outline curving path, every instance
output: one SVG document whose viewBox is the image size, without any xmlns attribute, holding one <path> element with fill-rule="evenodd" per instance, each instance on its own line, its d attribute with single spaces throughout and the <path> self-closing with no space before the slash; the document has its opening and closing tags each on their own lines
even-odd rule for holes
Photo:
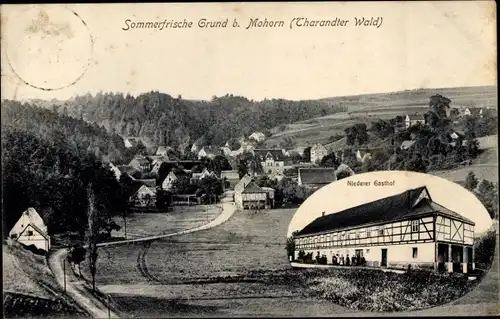
<svg viewBox="0 0 500 319">
<path fill-rule="evenodd" d="M 107 305 L 103 303 L 86 290 L 84 281 L 78 279 L 67 263 L 66 268 L 66 275 L 64 272 L 64 263 L 68 253 L 68 249 L 60 249 L 49 256 L 49 266 L 60 286 L 64 288 L 65 281 L 66 279 L 66 290 L 67 294 L 88 312 L 94 318 L 117 318 L 119 317 L 114 311 L 108 311 Z M 206 224 L 201 226 L 173 233 L 163 235 L 151 236 L 141 238 L 126 240 L 103 243 L 96 245 L 99 247 L 104 247 L 116 245 L 140 242 L 150 242 L 158 239 L 171 237 L 194 232 L 209 229 L 217 226 L 227 221 L 233 215 L 236 210 L 235 204 L 232 200 L 232 192 L 226 192 L 226 196 L 221 201 L 221 206 L 222 212 L 217 218 Z"/>
</svg>

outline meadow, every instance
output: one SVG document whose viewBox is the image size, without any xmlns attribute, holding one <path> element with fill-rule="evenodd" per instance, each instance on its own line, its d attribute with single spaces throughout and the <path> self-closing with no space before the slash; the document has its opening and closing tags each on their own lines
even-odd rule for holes
<svg viewBox="0 0 500 319">
<path fill-rule="evenodd" d="M 249 211 L 237 211 L 226 223 L 211 229 L 151 242 L 104 247 L 100 248 L 97 275 L 97 284 L 102 293 L 110 295 L 123 316 L 160 317 L 168 315 L 185 317 L 205 315 L 212 316 L 291 316 L 325 316 L 333 314 L 346 314 L 358 311 L 390 311 L 422 309 L 454 299 L 470 290 L 477 282 L 470 282 L 459 275 L 451 279 L 436 274 L 420 273 L 410 274 L 389 274 L 376 270 L 367 273 L 356 268 L 334 269 L 292 269 L 288 263 L 285 245 L 287 228 L 296 209 L 277 209 L 257 212 Z M 424 283 L 414 288 L 413 278 L 408 276 L 426 277 Z M 337 284 L 355 288 L 344 290 L 332 285 L 331 280 L 337 280 Z M 352 304 L 349 300 L 351 293 L 363 302 Z M 376 282 L 379 287 L 375 294 L 367 294 Z M 412 293 L 407 296 L 403 293 L 412 289 Z"/>
<path fill-rule="evenodd" d="M 343 134 L 346 128 L 356 123 L 366 123 L 370 128 L 370 123 L 378 119 L 389 119 L 417 112 L 422 113 L 426 112 L 429 106 L 429 97 L 435 94 L 440 94 L 452 100 L 451 107 L 488 107 L 497 108 L 497 92 L 496 87 L 488 87 L 483 86 L 477 87 L 430 89 L 407 90 L 398 92 L 371 94 L 353 96 L 326 98 L 320 100 L 347 107 L 347 112 L 328 115 L 286 125 L 280 128 L 275 128 L 270 131 L 275 134 L 265 141 L 267 145 L 278 145 L 285 137 L 293 139 L 296 147 L 306 147 L 318 143 L 327 143 L 330 137 L 339 134 Z"/>
</svg>

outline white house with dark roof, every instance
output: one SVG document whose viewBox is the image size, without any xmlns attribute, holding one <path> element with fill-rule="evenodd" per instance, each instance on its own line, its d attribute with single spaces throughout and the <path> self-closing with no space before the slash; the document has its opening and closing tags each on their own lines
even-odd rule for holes
<svg viewBox="0 0 500 319">
<path fill-rule="evenodd" d="M 261 142 L 265 140 L 265 134 L 261 132 L 253 132 L 249 137 L 249 139 L 253 139 L 254 140 L 257 142 Z"/>
<path fill-rule="evenodd" d="M 269 175 L 275 175 L 281 173 L 283 173 L 285 165 L 285 157 L 286 159 L 285 153 L 283 149 L 253 149 L 252 152 L 255 157 L 259 160 L 262 166 L 264 174 Z"/>
<path fill-rule="evenodd" d="M 175 182 L 178 178 L 175 173 L 171 170 L 161 183 L 161 189 L 168 191 L 171 191 L 173 188 Z"/>
<path fill-rule="evenodd" d="M 317 143 L 313 145 L 310 150 L 310 162 L 313 163 L 319 163 L 328 153 L 327 149 L 321 144 Z"/>
<path fill-rule="evenodd" d="M 134 206 L 137 207 L 154 207 L 156 202 L 156 192 L 155 187 L 153 187 L 145 185 L 141 185 L 137 191 L 129 198 L 129 203 Z"/>
<path fill-rule="evenodd" d="M 130 166 L 142 172 L 149 172 L 151 169 L 151 164 L 150 162 L 145 156 L 141 155 L 137 155 L 130 161 L 129 166 Z"/>
<path fill-rule="evenodd" d="M 408 114 L 410 115 L 406 115 L 405 122 L 405 127 L 408 128 L 415 125 L 419 124 L 424 125 L 425 123 L 425 118 L 423 114 Z"/>
<path fill-rule="evenodd" d="M 258 186 L 252 179 L 250 176 L 246 175 L 242 179 L 235 187 L 235 206 L 239 209 L 268 209 L 274 207 L 274 198 L 275 190 L 271 188 Z"/>
<path fill-rule="evenodd" d="M 336 172 L 335 168 L 298 168 L 298 185 L 303 186 L 310 188 L 319 188 L 329 184 L 336 181 Z"/>
<path fill-rule="evenodd" d="M 294 238 L 295 244 L 295 260 L 298 256 L 300 251 L 327 256 L 328 263 L 332 262 L 333 257 L 354 257 L 366 261 L 367 266 L 408 269 L 408 266 L 467 273 L 469 269 L 474 269 L 474 222 L 455 212 L 433 201 L 427 188 L 423 186 L 415 189 L 410 189 L 404 192 L 337 212 L 322 215 L 299 231 Z"/>
<path fill-rule="evenodd" d="M 216 157 L 217 155 L 221 155 L 221 151 L 222 152 L 219 148 L 211 146 L 205 146 L 201 148 L 201 149 L 198 153 L 198 159 L 205 157 L 212 159 Z"/>
<path fill-rule="evenodd" d="M 30 207 L 25 211 L 23 212 L 21 216 L 9 233 L 9 238 L 18 242 L 26 246 L 30 246 L 33 245 L 38 248 L 48 252 L 51 246 L 51 240 L 49 234 L 48 236 L 47 227 L 42 218 L 34 208 Z"/>
</svg>

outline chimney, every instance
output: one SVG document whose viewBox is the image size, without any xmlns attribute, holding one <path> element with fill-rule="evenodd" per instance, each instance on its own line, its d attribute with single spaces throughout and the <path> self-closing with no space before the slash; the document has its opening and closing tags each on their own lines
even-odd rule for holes
<svg viewBox="0 0 500 319">
<path fill-rule="evenodd" d="M 322 217 L 324 217 L 325 216 L 325 212 L 322 212 Z"/>
</svg>

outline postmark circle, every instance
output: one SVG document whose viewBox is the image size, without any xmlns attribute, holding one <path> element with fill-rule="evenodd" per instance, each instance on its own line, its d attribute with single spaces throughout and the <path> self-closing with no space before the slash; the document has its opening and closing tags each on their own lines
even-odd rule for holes
<svg viewBox="0 0 500 319">
<path fill-rule="evenodd" d="M 12 12 L 6 24 L 5 41 L 6 47 L 5 54 L 6 60 L 12 71 L 21 82 L 34 88 L 47 91 L 61 90 L 78 82 L 85 74 L 91 63 L 94 42 L 90 32 L 84 20 L 75 12 L 67 7 L 57 6 L 47 6 L 32 6 L 25 9 Z"/>
</svg>

